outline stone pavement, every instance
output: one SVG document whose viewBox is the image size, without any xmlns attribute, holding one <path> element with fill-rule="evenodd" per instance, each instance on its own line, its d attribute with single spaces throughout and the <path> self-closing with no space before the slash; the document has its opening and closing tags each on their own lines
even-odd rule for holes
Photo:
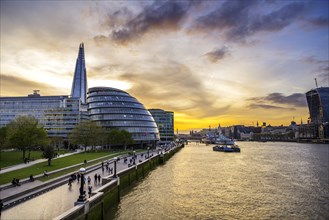
<svg viewBox="0 0 329 220">
<path fill-rule="evenodd" d="M 31 183 L 24 184 L 19 187 L 14 187 L 10 189 L 11 193 L 16 193 L 17 196 L 21 192 L 23 192 L 23 196 L 19 196 L 15 200 L 18 209 L 10 209 L 12 208 L 6 209 L 9 207 L 4 207 L 3 215 L 4 219 L 15 219 L 23 215 L 19 212 L 25 213 L 33 219 L 50 219 L 55 217 L 73 207 L 74 203 L 77 199 L 79 194 L 79 184 L 73 183 L 71 189 L 67 184 L 69 175 L 68 174 L 61 177 L 57 182 L 53 180 L 46 182 L 35 181 Z M 94 176 L 96 173 L 104 177 L 114 174 L 106 170 L 106 161 L 104 161 L 104 170 L 102 172 L 101 163 L 88 167 L 86 167 L 87 169 L 86 177 L 90 176 L 93 188 L 94 191 L 102 185 L 100 184 L 94 184 Z M 120 156 L 121 159 L 117 162 L 117 172 L 128 168 L 129 160 L 133 157 L 126 155 L 124 156 Z M 138 164 L 140 160 L 144 162 L 147 152 L 143 152 L 143 156 L 139 153 L 135 163 Z M 114 168 L 113 158 L 109 160 L 109 168 Z M 38 191 L 37 188 L 48 183 L 48 186 Z M 38 207 L 38 210 L 43 210 L 42 213 L 38 213 L 37 210 L 31 209 L 31 207 Z M 14 200 L 4 202 L 6 206 L 9 202 L 13 203 Z M 150 151 L 150 155 L 153 154 L 154 156 L 158 153 Z M 31 193 L 24 193 L 25 190 L 31 190 Z M 127 162 L 124 162 L 124 157 L 127 157 Z M 56 206 L 53 205 L 53 201 L 56 201 Z M 49 213 L 50 215 L 44 216 L 45 213 Z M 41 196 L 34 197 L 38 195 Z M 24 201 L 27 202 L 20 203 Z"/>
</svg>

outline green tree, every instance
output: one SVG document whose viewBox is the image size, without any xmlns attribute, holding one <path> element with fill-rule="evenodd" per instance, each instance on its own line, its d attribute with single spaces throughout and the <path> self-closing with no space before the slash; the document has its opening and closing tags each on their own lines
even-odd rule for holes
<svg viewBox="0 0 329 220">
<path fill-rule="evenodd" d="M 107 143 L 109 146 L 114 145 L 122 145 L 124 146 L 124 150 L 126 150 L 127 146 L 127 145 L 135 143 L 134 142 L 134 141 L 131 134 L 125 130 L 111 129 L 110 130 L 108 133 L 107 139 Z"/>
<path fill-rule="evenodd" d="M 79 145 L 84 147 L 84 148 L 86 152 L 87 147 L 91 145 L 94 150 L 94 147 L 100 144 L 102 144 L 102 134 L 104 134 L 103 128 L 99 126 L 94 122 L 90 121 L 83 121 L 78 124 L 72 131 L 69 137 L 70 142 L 73 144 Z"/>
<path fill-rule="evenodd" d="M 125 130 L 122 130 L 120 131 L 121 141 L 124 147 L 124 151 L 125 150 L 127 149 L 127 145 L 133 144 L 134 142 L 133 137 L 132 139 L 132 134 Z"/>
<path fill-rule="evenodd" d="M 120 131 L 117 129 L 112 128 L 107 131 L 106 141 L 106 145 L 110 146 L 109 147 L 109 149 L 111 149 L 111 145 L 118 145 L 119 143 L 120 135 Z"/>
<path fill-rule="evenodd" d="M 5 148 L 7 135 L 7 126 L 3 126 L 5 127 L 0 128 L 0 150 Z"/>
<path fill-rule="evenodd" d="M 28 150 L 29 154 L 28 158 L 30 158 L 30 151 L 38 147 L 45 146 L 49 143 L 46 130 L 41 126 L 39 125 L 38 121 L 34 117 L 26 116 L 20 116 L 13 120 L 7 127 L 7 133 L 6 137 L 8 146 L 16 148 L 23 151 L 22 159 L 24 160 L 26 151 Z"/>
<path fill-rule="evenodd" d="M 50 140 L 51 144 L 55 147 L 56 147 L 59 152 L 59 148 L 63 143 L 63 138 L 58 136 L 53 136 L 55 137 L 51 137 Z"/>
<path fill-rule="evenodd" d="M 48 145 L 44 147 L 43 150 L 43 157 L 47 159 L 48 159 L 48 166 L 51 166 L 51 161 L 55 156 L 55 150 L 54 146 L 50 145 Z"/>
</svg>

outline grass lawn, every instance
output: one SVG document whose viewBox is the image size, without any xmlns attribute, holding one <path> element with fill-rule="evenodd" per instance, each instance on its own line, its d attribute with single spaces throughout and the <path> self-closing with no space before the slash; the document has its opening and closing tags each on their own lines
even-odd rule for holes
<svg viewBox="0 0 329 220">
<path fill-rule="evenodd" d="M 22 151 L 18 151 L 14 150 L 16 151 L 1 151 L 0 154 L 0 168 L 2 168 L 19 164 L 23 163 L 22 157 L 23 155 Z M 34 158 L 35 160 L 43 158 L 42 157 L 42 151 L 31 151 L 30 159 Z M 58 152 L 60 154 L 67 152 L 67 150 L 62 150 L 58 151 L 55 152 Z M 28 152 L 27 151 L 25 155 L 26 157 L 28 156 Z"/>
<path fill-rule="evenodd" d="M 46 170 L 49 172 L 55 170 L 81 163 L 85 160 L 87 160 L 87 167 L 95 163 L 100 162 L 105 159 L 102 159 L 93 163 L 88 163 L 88 161 L 101 157 L 105 156 L 109 156 L 109 158 L 113 157 L 118 155 L 115 153 L 125 154 L 130 151 L 112 152 L 104 151 L 102 152 L 91 152 L 75 154 L 70 156 L 59 158 L 51 161 L 51 166 L 48 166 L 48 161 L 36 164 L 32 166 L 13 171 L 8 173 L 0 174 L 0 185 L 5 184 L 11 182 L 13 178 L 23 179 L 28 178 L 31 174 L 35 176 L 42 173 Z M 43 178 L 39 180 L 48 180 L 56 177 L 79 169 L 78 168 L 74 168 L 71 170 L 66 170 L 57 174 L 51 175 L 50 178 Z"/>
</svg>

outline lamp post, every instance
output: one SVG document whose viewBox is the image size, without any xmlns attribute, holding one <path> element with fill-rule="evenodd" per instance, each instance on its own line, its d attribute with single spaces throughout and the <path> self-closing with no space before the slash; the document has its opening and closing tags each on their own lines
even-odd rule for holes
<svg viewBox="0 0 329 220">
<path fill-rule="evenodd" d="M 133 151 L 133 164 L 135 165 L 136 164 L 135 161 L 136 157 L 135 153 L 137 152 Z"/>
<path fill-rule="evenodd" d="M 79 188 L 80 193 L 79 197 L 77 201 L 77 203 L 84 203 L 86 199 L 85 196 L 84 186 L 85 182 L 84 175 L 86 171 L 86 169 L 84 168 L 80 168 L 79 172 L 81 176 L 81 181 L 80 190 Z"/>
<path fill-rule="evenodd" d="M 112 176 L 117 177 L 117 157 L 114 157 L 114 175 Z"/>
</svg>

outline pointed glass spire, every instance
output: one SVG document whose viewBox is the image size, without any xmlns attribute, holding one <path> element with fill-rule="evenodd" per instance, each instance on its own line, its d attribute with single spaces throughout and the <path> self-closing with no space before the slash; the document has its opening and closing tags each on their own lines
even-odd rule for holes
<svg viewBox="0 0 329 220">
<path fill-rule="evenodd" d="M 79 51 L 78 58 L 77 58 L 75 70 L 73 82 L 71 92 L 71 96 L 73 97 L 80 98 L 83 104 L 84 103 L 85 105 L 86 101 L 87 84 L 86 71 L 85 64 L 84 49 L 84 45 L 82 42 L 79 46 Z"/>
</svg>

